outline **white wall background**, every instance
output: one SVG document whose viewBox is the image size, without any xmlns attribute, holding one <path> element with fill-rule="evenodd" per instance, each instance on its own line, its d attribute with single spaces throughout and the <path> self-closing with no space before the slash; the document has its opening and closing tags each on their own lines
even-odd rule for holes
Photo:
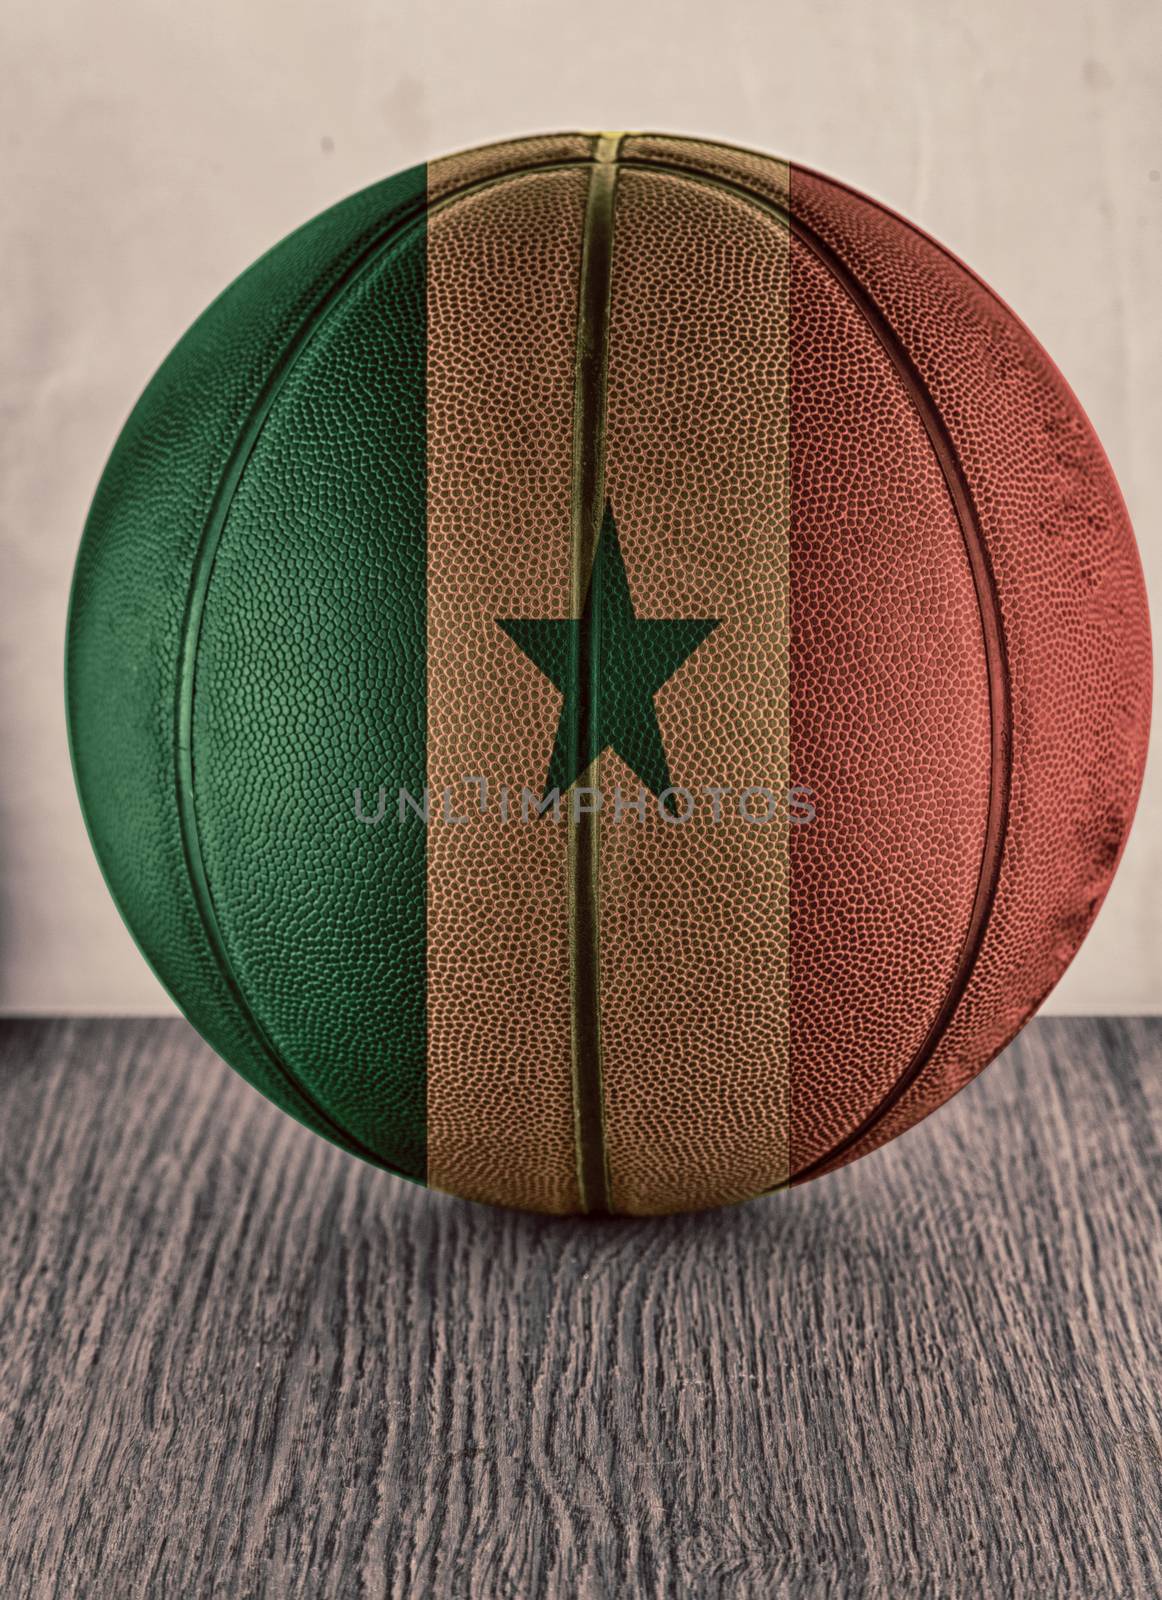
<svg viewBox="0 0 1162 1600">
<path fill-rule="evenodd" d="M 120 925 L 91 856 L 72 791 L 60 696 L 63 629 L 70 568 L 89 498 L 121 422 L 161 356 L 217 291 L 278 237 L 346 193 L 430 155 L 516 133 L 560 127 L 675 129 L 752 144 L 834 172 L 910 215 L 970 261 L 1026 319 L 1066 372 L 1108 448 L 1134 517 L 1158 617 L 1162 617 L 1162 13 L 1158 0 L 795 0 L 589 0 L 196 0 L 5 0 L 0 19 L 0 408 L 2 699 L 0 706 L 0 1006 L 9 1011 L 146 1011 L 171 1008 Z M 1053 999 L 1059 1011 L 1162 1010 L 1162 799 L 1156 759 L 1130 849 L 1097 928 Z"/>
</svg>

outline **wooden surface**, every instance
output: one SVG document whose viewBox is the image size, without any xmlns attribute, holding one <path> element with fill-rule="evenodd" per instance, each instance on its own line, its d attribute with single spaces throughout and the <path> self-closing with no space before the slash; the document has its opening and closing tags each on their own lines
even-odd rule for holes
<svg viewBox="0 0 1162 1600">
<path fill-rule="evenodd" d="M 985 1077 L 921 1129 L 843 1173 L 764 1203 L 702 1217 L 586 1225 L 483 1210 L 390 1180 L 327 1146 L 265 1104 L 178 1022 L 7 1023 L 0 1037 L 0 1595 L 17 1596 L 633 1596 L 637 1595 L 1119 1597 L 1162 1593 L 1158 1125 L 1162 1022 L 1039 1022 Z"/>
</svg>

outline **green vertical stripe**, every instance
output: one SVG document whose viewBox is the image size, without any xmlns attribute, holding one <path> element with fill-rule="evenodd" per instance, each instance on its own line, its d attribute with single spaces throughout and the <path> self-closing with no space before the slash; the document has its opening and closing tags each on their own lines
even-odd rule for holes
<svg viewBox="0 0 1162 1600">
<path fill-rule="evenodd" d="M 420 797 L 425 787 L 426 706 L 426 169 L 415 169 L 394 221 L 301 323 L 240 433 L 222 474 L 193 568 L 177 685 L 175 760 L 183 848 L 202 923 L 235 999 L 272 1066 L 337 1142 L 410 1177 L 426 1176 L 426 854 L 423 828 L 400 825 L 395 802 L 400 787 Z M 379 786 L 388 791 L 385 820 L 369 831 L 352 815 L 354 786 L 365 788 L 365 810 L 374 811 Z"/>
<path fill-rule="evenodd" d="M 384 499 L 399 528 L 390 556 L 393 563 L 390 591 L 395 613 L 384 617 L 385 648 L 396 652 L 393 718 L 400 786 L 419 796 L 427 787 L 427 517 L 427 323 L 427 219 L 410 250 L 399 308 L 399 401 L 388 421 L 384 445 L 392 450 L 397 491 Z M 402 925 L 392 986 L 396 998 L 392 1018 L 403 1046 L 393 1084 L 396 1147 L 415 1164 L 404 1169 L 427 1181 L 426 1115 L 428 1038 L 427 995 L 427 839 L 425 828 L 401 826 L 397 817 L 388 829 L 381 881 L 386 903 L 396 908 Z M 397 426 L 404 417 L 415 419 L 411 429 Z"/>
</svg>

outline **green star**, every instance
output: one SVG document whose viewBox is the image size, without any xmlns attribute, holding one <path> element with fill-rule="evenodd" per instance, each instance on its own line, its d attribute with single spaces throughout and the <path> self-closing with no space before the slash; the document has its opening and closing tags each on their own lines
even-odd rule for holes
<svg viewBox="0 0 1162 1600">
<path fill-rule="evenodd" d="M 653 697 L 718 624 L 717 620 L 640 619 L 635 614 L 611 507 L 607 502 L 583 610 L 577 619 L 496 619 L 506 633 L 564 696 L 546 782 L 546 792 L 556 788 L 564 795 L 606 748 L 612 748 L 656 796 L 672 786 Z"/>
</svg>

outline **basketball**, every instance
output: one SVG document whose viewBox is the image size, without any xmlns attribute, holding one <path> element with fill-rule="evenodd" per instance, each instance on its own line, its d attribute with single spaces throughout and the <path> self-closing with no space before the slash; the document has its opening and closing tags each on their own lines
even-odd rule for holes
<svg viewBox="0 0 1162 1600">
<path fill-rule="evenodd" d="M 67 642 L 67 702 L 75 775 L 93 845 L 125 923 L 175 1001 L 212 1047 L 266 1096 L 321 1136 L 394 1173 L 473 1200 L 551 1213 L 658 1214 L 740 1202 L 828 1172 L 911 1128 L 964 1086 L 1016 1035 L 1063 973 L 1101 906 L 1128 834 L 1143 770 L 1149 717 L 1150 641 L 1144 589 L 1128 515 L 1101 445 L 1068 385 L 1018 317 L 952 253 L 881 204 L 799 165 L 702 140 L 647 134 L 571 134 L 512 141 L 433 161 L 356 194 L 287 238 L 225 291 L 167 357 L 125 425 L 97 490 L 77 560 Z"/>
</svg>

